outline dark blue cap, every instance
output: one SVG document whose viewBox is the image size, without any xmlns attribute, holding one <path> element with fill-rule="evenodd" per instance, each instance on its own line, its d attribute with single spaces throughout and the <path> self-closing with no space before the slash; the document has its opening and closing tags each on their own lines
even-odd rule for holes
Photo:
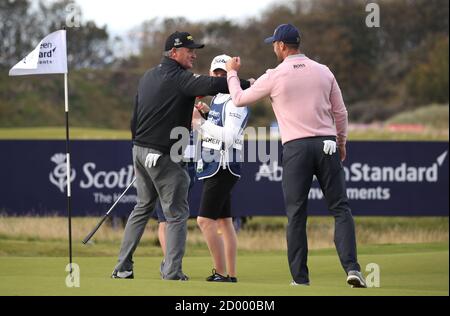
<svg viewBox="0 0 450 316">
<path fill-rule="evenodd" d="M 290 44 L 300 44 L 301 40 L 300 32 L 299 31 L 296 27 L 291 24 L 282 24 L 277 27 L 274 32 L 273 36 L 269 37 L 265 39 L 265 43 L 272 43 L 278 41 L 285 42 L 283 43 Z"/>
</svg>

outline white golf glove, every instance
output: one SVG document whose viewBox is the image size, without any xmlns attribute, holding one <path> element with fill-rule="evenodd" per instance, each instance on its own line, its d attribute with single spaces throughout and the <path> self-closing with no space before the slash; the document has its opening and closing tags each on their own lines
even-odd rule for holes
<svg viewBox="0 0 450 316">
<path fill-rule="evenodd" d="M 147 155 L 145 163 L 145 167 L 151 169 L 149 168 L 155 167 L 158 161 L 161 156 L 160 154 L 151 153 Z"/>
<path fill-rule="evenodd" d="M 324 153 L 328 155 L 332 155 L 336 153 L 337 151 L 337 145 L 335 141 L 331 141 L 327 140 L 328 141 L 324 141 Z"/>
</svg>

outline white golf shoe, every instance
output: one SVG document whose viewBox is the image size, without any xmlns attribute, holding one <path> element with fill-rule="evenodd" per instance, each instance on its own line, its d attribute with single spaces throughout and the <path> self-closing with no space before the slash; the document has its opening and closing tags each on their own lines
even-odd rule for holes
<svg viewBox="0 0 450 316">
<path fill-rule="evenodd" d="M 350 271 L 348 272 L 347 283 L 353 287 L 351 288 L 367 288 L 367 286 L 364 278 L 361 272 L 357 271 Z"/>
</svg>

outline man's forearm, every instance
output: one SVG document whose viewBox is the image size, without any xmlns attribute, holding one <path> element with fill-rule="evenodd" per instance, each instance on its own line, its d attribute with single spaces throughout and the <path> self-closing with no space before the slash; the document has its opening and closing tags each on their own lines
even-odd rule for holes
<svg viewBox="0 0 450 316">
<path fill-rule="evenodd" d="M 338 115 L 335 115 L 335 122 L 337 134 L 337 144 L 340 146 L 345 146 L 346 144 L 348 133 L 348 116 L 347 112 L 343 113 L 339 113 Z"/>
<path fill-rule="evenodd" d="M 215 95 L 219 93 L 229 94 L 230 92 L 228 84 L 226 78 L 221 77 L 219 78 L 214 78 L 215 80 L 215 84 L 208 95 Z M 238 77 L 239 82 L 238 84 L 242 91 L 243 90 L 248 89 L 250 86 L 250 82 L 246 80 L 240 80 Z"/>
<path fill-rule="evenodd" d="M 239 79 L 238 75 L 236 71 L 233 70 L 228 72 L 227 78 L 229 91 L 232 97 L 233 102 L 235 106 L 240 107 L 242 107 L 246 105 L 245 103 L 240 101 L 241 100 L 242 92 L 243 92 L 242 88 L 238 85 Z"/>
<path fill-rule="evenodd" d="M 238 107 L 248 106 L 255 103 L 260 100 L 270 95 L 271 91 L 271 80 L 267 74 L 262 76 L 248 89 L 242 90 L 239 85 L 239 78 L 237 72 L 234 70 L 230 70 L 227 75 L 228 85 L 234 104 Z"/>
</svg>

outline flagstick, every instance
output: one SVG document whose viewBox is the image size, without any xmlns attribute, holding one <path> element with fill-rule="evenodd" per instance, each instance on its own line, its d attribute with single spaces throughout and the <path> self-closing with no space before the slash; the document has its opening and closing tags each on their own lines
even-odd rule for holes
<svg viewBox="0 0 450 316">
<path fill-rule="evenodd" d="M 65 108 L 66 130 L 66 158 L 67 164 L 66 162 L 67 170 L 67 202 L 68 220 L 69 242 L 69 255 L 70 271 L 70 275 L 72 275 L 72 239 L 71 206 L 71 174 L 70 151 L 70 145 L 69 122 L 69 115 L 68 92 L 68 74 L 66 73 L 64 74 L 65 92 Z"/>
<path fill-rule="evenodd" d="M 67 202 L 69 234 L 69 242 L 70 276 L 73 277 L 72 249 L 71 196 L 71 167 L 70 160 L 69 115 L 68 92 L 67 48 L 67 39 L 66 28 L 62 31 L 54 32 L 45 37 L 32 52 L 27 55 L 24 59 L 13 67 L 9 72 L 9 76 L 33 75 L 44 74 L 64 74 L 65 101 L 66 123 L 66 141 L 67 191 Z M 55 47 L 51 52 L 44 52 L 41 57 L 42 42 L 48 43 Z M 41 64 L 40 61 L 42 58 L 45 62 Z M 56 51 L 56 47 L 62 47 L 61 48 Z M 50 45 L 43 45 L 47 47 Z"/>
</svg>

